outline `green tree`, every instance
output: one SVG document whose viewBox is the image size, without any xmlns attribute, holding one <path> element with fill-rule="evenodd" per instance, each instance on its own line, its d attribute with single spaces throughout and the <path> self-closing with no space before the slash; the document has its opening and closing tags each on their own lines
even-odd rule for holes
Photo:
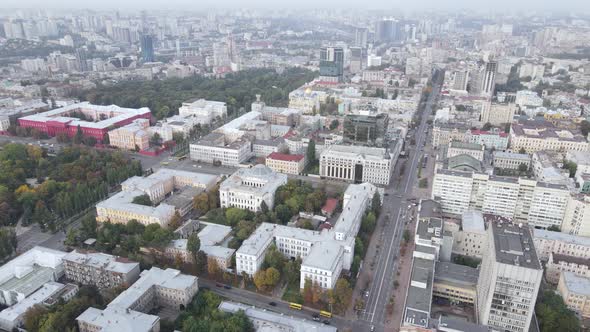
<svg viewBox="0 0 590 332">
<path fill-rule="evenodd" d="M 352 289 L 349 282 L 346 279 L 340 278 L 337 282 L 333 291 L 333 295 L 334 310 L 339 313 L 343 313 L 347 310 L 351 303 L 352 299 Z"/>
<path fill-rule="evenodd" d="M 525 163 L 521 163 L 518 167 L 519 174 L 520 173 L 526 173 L 528 171 L 528 167 Z"/>
<path fill-rule="evenodd" d="M 193 202 L 193 208 L 197 210 L 204 214 L 208 212 L 210 208 L 209 205 L 209 197 L 207 193 L 202 193 L 194 197 Z"/>
<path fill-rule="evenodd" d="M 150 139 L 150 144 L 154 146 L 158 146 L 161 145 L 162 141 L 162 139 L 159 133 L 154 133 Z"/>
<path fill-rule="evenodd" d="M 338 120 L 335 119 L 330 123 L 329 128 L 331 130 L 336 130 L 334 129 L 338 128 L 339 124 L 340 124 Z"/>
<path fill-rule="evenodd" d="M 79 126 L 78 124 L 76 133 L 73 138 L 73 143 L 76 144 L 82 144 L 84 136 L 82 131 L 80 125 Z"/>
<path fill-rule="evenodd" d="M 275 209 L 275 211 L 277 215 L 277 217 L 282 224 L 287 224 L 287 223 L 290 219 L 292 215 L 291 210 L 286 205 L 282 204 L 279 204 Z"/>
<path fill-rule="evenodd" d="M 381 209 L 381 199 L 380 195 L 378 191 L 376 191 L 373 196 L 371 204 L 371 210 L 374 214 L 375 216 L 379 216 Z"/>
<path fill-rule="evenodd" d="M 188 238 L 187 243 L 187 251 L 189 251 L 193 257 L 196 263 L 196 258 L 198 253 L 200 250 L 200 244 L 201 246 L 200 240 L 196 233 L 192 233 Z"/>
<path fill-rule="evenodd" d="M 135 204 L 143 205 L 147 206 L 151 206 L 153 205 L 151 200 L 149 196 L 146 194 L 142 194 L 144 195 L 137 196 L 133 198 L 132 203 Z"/>
<path fill-rule="evenodd" d="M 310 140 L 308 144 L 306 155 L 306 159 L 307 163 L 313 163 L 316 159 L 316 153 L 315 148 L 316 150 L 315 144 L 315 140 L 311 139 Z"/>
<path fill-rule="evenodd" d="M 228 225 L 235 226 L 241 220 L 247 219 L 249 214 L 247 210 L 242 209 L 233 207 L 231 207 L 226 210 L 225 215 Z"/>
<path fill-rule="evenodd" d="M 536 315 L 538 319 L 541 332 L 557 331 L 572 332 L 581 330 L 580 321 L 574 312 L 568 309 L 561 296 L 552 290 L 540 290 L 535 308 Z"/>
</svg>

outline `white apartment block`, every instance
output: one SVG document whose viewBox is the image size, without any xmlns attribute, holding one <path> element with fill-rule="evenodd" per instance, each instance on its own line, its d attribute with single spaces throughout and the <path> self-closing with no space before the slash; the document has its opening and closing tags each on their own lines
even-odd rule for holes
<svg viewBox="0 0 590 332">
<path fill-rule="evenodd" d="M 517 179 L 504 177 L 492 176 L 485 174 L 473 173 L 445 170 L 438 170 L 434 177 L 432 194 L 432 198 L 440 201 L 444 213 L 453 214 L 461 214 L 470 209 L 474 209 L 508 218 L 514 218 L 519 222 L 524 222 L 537 227 L 546 228 L 553 225 L 560 226 L 564 218 L 565 212 L 570 195 L 566 187 L 558 185 L 554 185 L 522 178 Z"/>
<path fill-rule="evenodd" d="M 227 144 L 224 143 L 224 135 L 216 133 L 211 133 L 197 142 L 190 145 L 190 159 L 198 162 L 213 163 L 218 162 L 226 166 L 236 167 L 249 159 L 253 156 L 251 140 L 245 139 L 239 139 Z"/>
<path fill-rule="evenodd" d="M 481 123 L 489 123 L 495 126 L 499 126 L 507 123 L 511 123 L 514 117 L 515 112 L 516 108 L 515 104 L 509 103 L 508 104 L 492 103 L 490 107 L 484 107 L 481 116 Z"/>
<path fill-rule="evenodd" d="M 529 107 L 534 108 L 543 106 L 543 100 L 536 92 L 532 91 L 524 90 L 520 90 L 516 94 L 515 104 L 521 108 Z"/>
<path fill-rule="evenodd" d="M 590 279 L 577 276 L 571 272 L 564 272 L 561 273 L 558 285 L 557 290 L 563 299 L 567 307 L 571 310 L 575 312 L 583 318 L 590 318 Z"/>
<path fill-rule="evenodd" d="M 332 229 L 325 229 L 321 232 L 267 223 L 261 224 L 251 236 L 243 242 L 242 246 L 236 251 L 236 270 L 238 274 L 244 273 L 252 276 L 259 270 L 269 247 L 274 243 L 279 251 L 289 258 L 302 258 L 300 287 L 303 288 L 307 278 L 325 289 L 333 288 L 340 274 L 343 269 L 349 270 L 354 256 L 354 243 L 364 214 L 377 190 L 373 185 L 365 183 L 360 185 L 350 185 L 344 193 L 343 212 Z"/>
<path fill-rule="evenodd" d="M 139 280 L 123 292 L 108 305 L 106 309 L 102 310 L 90 307 L 76 318 L 80 332 L 116 331 L 158 332 L 160 328 L 160 317 L 146 313 L 157 307 L 165 307 L 175 311 L 185 309 L 198 291 L 198 277 L 182 274 L 178 270 L 172 269 L 163 270 L 153 266 L 150 270 L 143 271 Z"/>
<path fill-rule="evenodd" d="M 448 145 L 452 141 L 465 141 L 467 136 L 468 131 L 467 128 L 448 126 L 438 124 L 434 124 L 432 131 L 432 144 L 434 148 Z"/>
<path fill-rule="evenodd" d="M 306 114 L 314 114 L 314 112 L 319 112 L 321 104 L 326 102 L 328 95 L 326 92 L 320 91 L 314 91 L 309 88 L 304 89 L 300 88 L 289 93 L 289 108 L 299 109 Z"/>
<path fill-rule="evenodd" d="M 574 235 L 583 236 L 590 236 L 590 198 L 586 195 L 573 195 L 568 202 L 563 222 L 561 228 L 562 232 Z"/>
<path fill-rule="evenodd" d="M 227 108 L 226 103 L 222 102 L 214 101 L 210 101 L 202 99 L 198 99 L 188 102 L 184 102 L 179 109 L 179 116 L 186 117 L 193 116 L 197 123 L 204 124 L 210 124 L 216 117 L 223 118 L 227 117 Z"/>
<path fill-rule="evenodd" d="M 175 214 L 175 207 L 171 205 L 164 203 L 159 204 L 167 195 L 175 190 L 182 189 L 187 186 L 196 188 L 209 189 L 217 183 L 219 177 L 215 175 L 167 169 L 160 169 L 160 170 L 146 178 L 136 176 L 129 179 L 121 184 L 122 191 L 109 198 L 96 204 L 97 218 L 98 222 L 126 223 L 133 219 L 145 225 L 156 223 L 165 227 Z M 157 206 L 147 206 L 132 203 L 133 199 L 144 194 L 149 196 L 153 204 L 158 204 Z"/>
<path fill-rule="evenodd" d="M 120 286 L 128 286 L 135 282 L 139 277 L 140 271 L 139 263 L 133 262 L 123 258 L 96 252 L 86 252 L 75 250 L 63 257 L 63 262 L 66 279 L 84 285 L 93 285 L 100 289 L 107 288 L 112 288 Z"/>
<path fill-rule="evenodd" d="M 477 302 L 476 307 L 479 323 L 494 329 L 499 329 L 504 331 L 525 332 L 529 330 L 537 296 L 543 275 L 543 270 L 535 251 L 530 230 L 512 223 L 491 223 L 488 228 L 487 248 L 484 252 L 477 287 Z"/>
<path fill-rule="evenodd" d="M 585 259 L 590 259 L 590 238 L 575 235 L 571 235 L 564 232 L 558 232 L 539 229 L 534 229 L 534 243 L 540 260 L 547 261 L 551 253 L 552 253 Z"/>
<path fill-rule="evenodd" d="M 549 258 L 545 266 L 545 273 L 546 279 L 549 283 L 556 284 L 559 282 L 560 274 L 564 272 L 571 272 L 580 277 L 589 278 L 590 276 L 590 260 L 582 258 L 565 255 L 550 253 Z"/>
<path fill-rule="evenodd" d="M 263 201 L 270 210 L 274 207 L 274 196 L 278 187 L 287 183 L 287 175 L 274 172 L 266 166 L 262 165 L 257 165 L 248 169 L 240 169 L 234 173 L 222 183 L 219 190 L 221 207 L 236 207 L 256 212 L 260 210 Z"/>
<path fill-rule="evenodd" d="M 320 177 L 349 181 L 352 182 L 366 182 L 378 185 L 388 185 L 396 162 L 399 151 L 394 154 L 382 148 L 375 148 L 356 146 L 331 145 L 322 152 L 320 158 Z"/>
<path fill-rule="evenodd" d="M 527 154 L 514 153 L 499 151 L 494 151 L 493 156 L 493 164 L 494 168 L 518 170 L 521 164 L 527 165 L 527 169 L 531 166 L 531 157 Z"/>
<path fill-rule="evenodd" d="M 280 173 L 298 175 L 302 173 L 304 169 L 305 165 L 305 155 L 297 155 L 283 154 L 274 152 L 267 156 L 265 162 L 266 166 L 276 172 Z"/>
<path fill-rule="evenodd" d="M 561 152 L 578 151 L 588 151 L 589 147 L 588 142 L 580 133 L 565 129 L 559 129 L 548 127 L 537 128 L 520 124 L 512 124 L 510 135 L 510 148 L 514 151 L 519 151 L 523 148 L 529 154 L 542 150 L 548 150 Z"/>
<path fill-rule="evenodd" d="M 455 141 L 451 141 L 448 145 L 447 152 L 447 158 L 450 158 L 456 156 L 465 154 L 471 156 L 479 161 L 483 161 L 484 155 L 484 146 L 480 144 L 474 143 L 468 143 Z"/>
</svg>

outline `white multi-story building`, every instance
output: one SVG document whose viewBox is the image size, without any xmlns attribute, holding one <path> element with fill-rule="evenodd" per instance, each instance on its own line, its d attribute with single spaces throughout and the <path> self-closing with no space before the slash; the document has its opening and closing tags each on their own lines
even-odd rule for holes
<svg viewBox="0 0 590 332">
<path fill-rule="evenodd" d="M 149 148 L 149 140 L 150 136 L 147 130 L 149 126 L 149 119 L 137 119 L 131 123 L 122 127 L 112 130 L 108 132 L 109 141 L 109 145 L 122 149 L 131 150 L 137 149 L 142 150 Z"/>
<path fill-rule="evenodd" d="M 590 236 L 590 198 L 586 195 L 572 195 L 568 203 L 561 229 L 565 233 L 581 236 Z"/>
<path fill-rule="evenodd" d="M 252 276 L 260 269 L 269 246 L 274 243 L 279 251 L 287 257 L 302 259 L 301 270 L 300 287 L 303 288 L 307 279 L 317 284 L 324 289 L 330 289 L 334 287 L 342 269 L 350 269 L 354 255 L 355 238 L 359 230 L 363 215 L 370 205 L 377 188 L 371 184 L 366 183 L 358 185 L 350 185 L 344 193 L 343 212 L 332 229 L 325 229 L 321 231 L 315 231 L 267 223 L 261 224 L 251 236 L 243 242 L 242 246 L 236 251 L 236 270 L 238 274 L 244 273 Z"/>
<path fill-rule="evenodd" d="M 227 117 L 227 108 L 226 103 L 222 102 L 214 101 L 210 101 L 202 99 L 198 99 L 192 101 L 184 102 L 179 109 L 179 116 L 186 117 L 193 116 L 197 123 L 204 124 L 210 124 L 214 119 L 218 117 L 222 119 Z"/>
<path fill-rule="evenodd" d="M 536 227 L 546 228 L 553 225 L 560 226 L 564 218 L 566 208 L 570 195 L 566 187 L 559 185 L 554 185 L 523 178 L 513 178 L 493 176 L 485 174 L 443 170 L 438 170 L 434 177 L 432 194 L 432 198 L 440 201 L 444 213 L 461 214 L 470 209 L 474 209 L 508 218 L 514 218 L 519 222 L 525 222 Z"/>
<path fill-rule="evenodd" d="M 98 288 L 112 288 L 122 286 L 128 286 L 135 282 L 139 277 L 140 271 L 139 263 L 133 262 L 123 258 L 102 253 L 86 252 L 75 250 L 63 257 L 63 261 L 65 276 L 67 279 L 83 285 L 92 285 Z"/>
<path fill-rule="evenodd" d="M 0 312 L 0 330 L 12 331 L 15 328 L 22 326 L 25 314 L 27 310 L 44 301 L 57 292 L 63 289 L 65 285 L 55 282 L 63 276 L 64 272 L 62 260 L 66 253 L 47 248 L 37 246 L 6 263 L 0 267 L 0 304 L 4 306 L 9 307 Z"/>
<path fill-rule="evenodd" d="M 529 330 L 538 292 L 543 275 L 543 270 L 536 253 L 530 229 L 511 223 L 491 223 L 488 228 L 487 250 L 483 250 L 483 257 L 477 287 L 477 302 L 476 309 L 480 324 L 505 331 L 525 332 Z"/>
<path fill-rule="evenodd" d="M 325 91 L 315 91 L 310 88 L 306 88 L 304 89 L 300 88 L 289 93 L 289 108 L 299 109 L 305 114 L 310 114 L 319 113 L 320 107 L 321 104 L 326 102 L 328 95 Z"/>
<path fill-rule="evenodd" d="M 116 298 L 103 310 L 90 307 L 76 318 L 80 332 L 116 331 L 158 332 L 160 328 L 160 317 L 146 313 L 157 307 L 164 307 L 174 310 L 181 310 L 187 307 L 198 290 L 198 277 L 182 274 L 178 270 L 172 269 L 163 270 L 153 266 L 150 270 L 143 271 L 139 280 L 123 292 Z"/>
<path fill-rule="evenodd" d="M 520 90 L 516 94 L 515 104 L 521 108 L 529 107 L 534 108 L 543 106 L 543 100 L 536 92 L 532 91 L 524 90 Z"/>
<path fill-rule="evenodd" d="M 221 184 L 219 191 L 221 207 L 236 207 L 256 212 L 260 210 L 263 201 L 270 210 L 274 207 L 274 200 L 275 192 L 278 187 L 287 183 L 287 175 L 274 172 L 266 166 L 262 165 L 257 165 L 248 169 L 240 169 L 233 174 Z"/>
<path fill-rule="evenodd" d="M 493 156 L 493 164 L 494 168 L 507 169 L 511 169 L 518 170 L 521 164 L 527 165 L 527 170 L 531 164 L 531 157 L 527 154 L 514 153 L 499 151 L 494 151 Z"/>
<path fill-rule="evenodd" d="M 489 123 L 495 126 L 499 126 L 507 123 L 511 123 L 514 117 L 515 112 L 516 108 L 515 104 L 510 103 L 506 104 L 496 103 L 492 103 L 490 107 L 484 107 L 481 116 L 481 123 Z"/>
<path fill-rule="evenodd" d="M 190 156 L 191 160 L 213 164 L 218 162 L 222 165 L 236 167 L 242 163 L 253 157 L 252 146 L 252 142 L 248 139 L 238 139 L 230 143 L 225 144 L 224 136 L 223 134 L 215 133 L 211 133 L 197 142 L 190 145 Z"/>
<path fill-rule="evenodd" d="M 320 176 L 322 177 L 342 180 L 354 182 L 367 182 L 379 185 L 388 185 L 399 153 L 399 148 L 393 154 L 382 148 L 376 148 L 356 146 L 332 145 L 326 148 L 321 154 L 320 159 Z"/>
<path fill-rule="evenodd" d="M 96 204 L 97 217 L 97 221 L 101 222 L 126 223 L 133 219 L 145 225 L 155 223 L 166 226 L 175 213 L 175 207 L 171 205 L 164 203 L 159 204 L 167 195 L 175 190 L 179 190 L 188 187 L 208 189 L 217 183 L 219 177 L 215 175 L 167 169 L 160 169 L 160 170 L 146 178 L 136 176 L 129 179 L 122 183 L 122 191 L 107 199 Z M 152 204 L 158 204 L 157 206 L 149 206 L 132 203 L 134 198 L 142 195 L 149 195 Z"/>
</svg>

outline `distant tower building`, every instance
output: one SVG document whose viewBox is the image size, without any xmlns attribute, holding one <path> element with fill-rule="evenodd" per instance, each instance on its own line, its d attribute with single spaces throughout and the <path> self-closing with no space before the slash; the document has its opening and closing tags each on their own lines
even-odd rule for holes
<svg viewBox="0 0 590 332">
<path fill-rule="evenodd" d="M 483 79 L 482 84 L 481 93 L 489 96 L 493 95 L 495 88 L 496 77 L 497 69 L 497 62 L 493 61 L 485 63 L 485 67 Z"/>
<path fill-rule="evenodd" d="M 355 42 L 354 46 L 364 48 L 366 48 L 368 43 L 368 29 L 366 28 L 356 28 L 355 33 Z"/>
<path fill-rule="evenodd" d="M 359 47 L 351 47 L 350 50 L 350 64 L 349 69 L 351 73 L 356 73 L 360 72 L 363 68 L 362 61 L 363 63 L 363 48 Z"/>
<path fill-rule="evenodd" d="M 339 47 L 323 47 L 320 51 L 320 79 L 325 81 L 336 82 L 341 82 L 343 77 L 344 57 L 344 53 L 343 48 Z"/>
<path fill-rule="evenodd" d="M 468 84 L 469 80 L 469 71 L 465 70 L 454 71 L 453 84 L 453 90 L 466 91 L 467 89 Z"/>
<path fill-rule="evenodd" d="M 144 63 L 145 62 L 154 62 L 155 60 L 153 44 L 153 37 L 149 35 L 143 35 L 141 39 L 141 57 Z"/>
<path fill-rule="evenodd" d="M 80 48 L 76 50 L 76 58 L 78 62 L 78 70 L 82 72 L 89 71 L 89 69 L 86 50 L 82 48 Z"/>
<path fill-rule="evenodd" d="M 397 20 L 391 19 L 384 19 L 376 22 L 375 33 L 375 40 L 378 42 L 391 42 L 400 41 L 402 36 L 401 26 Z"/>
<path fill-rule="evenodd" d="M 535 249 L 530 227 L 507 222 L 490 222 L 488 230 L 487 250 L 484 250 L 477 287 L 477 299 L 476 308 L 480 324 L 486 325 L 495 330 L 521 332 L 529 331 L 532 316 L 534 312 L 537 296 L 543 275 L 543 271 Z"/>
</svg>

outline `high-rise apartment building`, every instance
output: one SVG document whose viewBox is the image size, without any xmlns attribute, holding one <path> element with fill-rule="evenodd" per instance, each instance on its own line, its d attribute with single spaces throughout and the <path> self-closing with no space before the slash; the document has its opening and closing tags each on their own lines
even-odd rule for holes
<svg viewBox="0 0 590 332">
<path fill-rule="evenodd" d="M 388 114 L 383 113 L 375 115 L 364 115 L 350 114 L 345 116 L 344 121 L 344 141 L 348 143 L 363 144 L 377 146 L 381 146 L 385 141 L 385 137 L 389 120 Z"/>
<path fill-rule="evenodd" d="M 530 228 L 519 224 L 499 222 L 490 224 L 488 230 L 487 250 L 484 251 L 477 287 L 477 303 L 476 307 L 479 323 L 504 331 L 524 332 L 529 330 L 537 296 L 543 274 L 543 270 L 536 253 Z"/>
<path fill-rule="evenodd" d="M 322 80 L 334 82 L 338 82 L 342 81 L 344 64 L 344 53 L 343 48 L 339 47 L 323 47 L 320 51 L 320 76 Z"/>
<path fill-rule="evenodd" d="M 354 45 L 357 47 L 366 48 L 368 43 L 368 28 L 360 27 L 355 29 L 355 41 Z"/>
<path fill-rule="evenodd" d="M 497 62 L 493 61 L 485 62 L 485 69 L 484 69 L 481 93 L 487 95 L 493 95 L 495 87 L 496 76 L 497 70 Z"/>
<path fill-rule="evenodd" d="M 363 68 L 363 57 L 364 59 L 363 52 L 363 48 L 359 47 L 351 47 L 350 50 L 350 62 L 349 69 L 351 73 L 356 73 L 360 72 Z"/>
<path fill-rule="evenodd" d="M 154 62 L 155 60 L 153 42 L 153 37 L 150 35 L 143 35 L 141 38 L 141 57 L 143 62 Z"/>
</svg>

